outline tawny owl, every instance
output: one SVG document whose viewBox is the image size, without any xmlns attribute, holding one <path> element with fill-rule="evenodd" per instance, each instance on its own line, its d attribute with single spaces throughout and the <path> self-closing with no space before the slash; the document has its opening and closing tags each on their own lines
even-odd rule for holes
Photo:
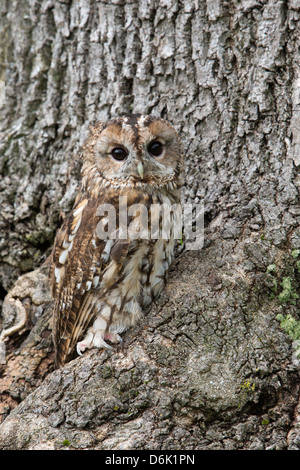
<svg viewBox="0 0 300 470">
<path fill-rule="evenodd" d="M 179 205 L 181 188 L 183 184 L 183 153 L 180 139 L 170 123 L 162 119 L 151 116 L 137 114 L 124 116 L 94 125 L 82 149 L 82 178 L 81 187 L 70 214 L 57 234 L 53 248 L 50 272 L 52 291 L 55 301 L 53 320 L 53 334 L 57 367 L 72 359 L 75 348 L 80 355 L 88 348 L 111 348 L 110 343 L 122 342 L 120 334 L 137 322 L 145 308 L 157 297 L 164 287 L 167 272 L 173 257 L 175 241 L 174 233 L 175 219 L 172 212 L 168 220 L 170 229 L 166 236 L 162 236 L 161 231 L 163 212 L 160 207 Z M 141 225 L 141 212 L 149 218 Z M 158 221 L 158 230 L 153 228 L 154 220 Z"/>
</svg>

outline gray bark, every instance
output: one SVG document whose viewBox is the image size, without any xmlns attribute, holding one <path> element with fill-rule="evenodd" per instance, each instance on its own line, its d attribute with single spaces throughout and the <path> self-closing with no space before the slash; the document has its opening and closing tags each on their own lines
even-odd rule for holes
<svg viewBox="0 0 300 470">
<path fill-rule="evenodd" d="M 87 449 L 299 449 L 299 362 L 295 353 L 299 331 L 299 275 L 300 267 L 299 190 L 300 10 L 297 0 L 192 1 L 146 0 L 11 1 L 2 1 L 0 8 L 0 80 L 5 83 L 5 100 L 1 106 L 0 135 L 1 206 L 0 225 L 0 279 L 3 304 L 2 327 L 6 329 L 21 322 L 23 328 L 8 338 L 6 364 L 2 364 L 0 449 L 52 449 L 65 447 Z M 49 296 L 46 261 L 57 229 L 72 204 L 79 179 L 79 163 L 76 155 L 91 123 L 127 112 L 153 113 L 169 119 L 181 134 L 186 148 L 186 202 L 205 203 L 205 242 L 202 250 L 180 252 L 170 274 L 167 289 L 142 322 L 125 335 L 125 353 L 92 351 L 57 370 L 53 370 L 51 335 L 51 300 Z"/>
</svg>

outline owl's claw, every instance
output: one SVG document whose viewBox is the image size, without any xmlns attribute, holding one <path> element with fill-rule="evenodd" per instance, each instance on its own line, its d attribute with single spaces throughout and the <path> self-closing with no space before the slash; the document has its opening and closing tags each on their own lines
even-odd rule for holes
<svg viewBox="0 0 300 470">
<path fill-rule="evenodd" d="M 124 342 L 120 335 L 116 334 L 118 333 L 106 332 L 104 336 L 104 338 L 108 340 L 113 343 L 119 343 L 122 350 L 124 347 Z"/>
<path fill-rule="evenodd" d="M 95 347 L 100 349 L 102 348 L 110 350 L 113 350 L 113 347 L 107 343 L 106 343 L 105 339 L 114 344 L 119 343 L 122 351 L 124 347 L 124 342 L 120 335 L 116 333 L 109 331 L 102 330 L 94 331 L 90 330 L 82 342 L 78 342 L 76 348 L 78 355 L 82 356 L 86 349 L 91 349 L 89 348 Z"/>
<path fill-rule="evenodd" d="M 119 342 L 121 350 L 122 352 L 124 349 L 124 341 L 119 335 Z"/>
<path fill-rule="evenodd" d="M 108 349 L 112 350 L 113 348 L 102 339 L 100 339 L 98 338 L 97 342 L 98 343 L 89 345 L 84 342 L 78 342 L 76 348 L 78 355 L 82 356 L 86 349 L 88 349 L 94 346 L 98 347 L 99 349 L 101 348 Z"/>
<path fill-rule="evenodd" d="M 76 348 L 78 355 L 82 356 L 84 351 L 89 347 L 85 344 L 86 343 L 80 342 L 78 343 L 77 344 Z"/>
</svg>

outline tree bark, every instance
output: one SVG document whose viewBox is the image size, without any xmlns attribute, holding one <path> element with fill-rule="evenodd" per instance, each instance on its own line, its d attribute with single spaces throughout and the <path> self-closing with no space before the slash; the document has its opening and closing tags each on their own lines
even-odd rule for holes
<svg viewBox="0 0 300 470">
<path fill-rule="evenodd" d="M 0 107 L 0 199 L 0 293 L 2 297 L 2 329 L 14 331 L 5 337 L 6 363 L 2 363 L 0 449 L 53 449 L 66 447 L 78 449 L 299 449 L 299 361 L 296 352 L 300 338 L 299 325 L 300 232 L 299 177 L 300 6 L 296 0 L 191 1 L 149 0 L 3 1 L 0 5 L 0 99 L 6 91 Z M 125 352 L 90 351 L 59 370 L 54 370 L 51 337 L 51 302 L 47 274 L 47 260 L 57 229 L 73 203 L 79 180 L 80 165 L 76 156 L 91 123 L 129 112 L 153 113 L 171 121 L 182 137 L 186 152 L 186 181 L 184 202 L 205 205 L 205 236 L 202 250 L 182 250 L 173 265 L 166 290 L 138 326 L 124 334 Z"/>
</svg>

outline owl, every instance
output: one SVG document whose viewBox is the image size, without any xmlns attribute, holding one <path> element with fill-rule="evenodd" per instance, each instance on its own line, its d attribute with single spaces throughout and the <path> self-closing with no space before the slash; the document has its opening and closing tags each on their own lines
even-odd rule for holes
<svg viewBox="0 0 300 470">
<path fill-rule="evenodd" d="M 151 303 L 161 292 L 165 285 L 167 272 L 173 258 L 176 241 L 174 234 L 176 219 L 173 211 L 169 212 L 167 236 L 162 236 L 161 226 L 168 207 L 179 207 L 183 182 L 183 151 L 181 142 L 173 126 L 168 121 L 149 115 L 133 114 L 119 117 L 106 122 L 100 122 L 91 128 L 89 135 L 82 148 L 81 186 L 72 209 L 56 236 L 51 256 L 50 273 L 51 288 L 54 299 L 53 324 L 53 337 L 56 364 L 59 368 L 77 354 L 82 355 L 89 347 L 113 349 L 113 344 L 124 345 L 120 334 L 137 323 Z"/>
</svg>

